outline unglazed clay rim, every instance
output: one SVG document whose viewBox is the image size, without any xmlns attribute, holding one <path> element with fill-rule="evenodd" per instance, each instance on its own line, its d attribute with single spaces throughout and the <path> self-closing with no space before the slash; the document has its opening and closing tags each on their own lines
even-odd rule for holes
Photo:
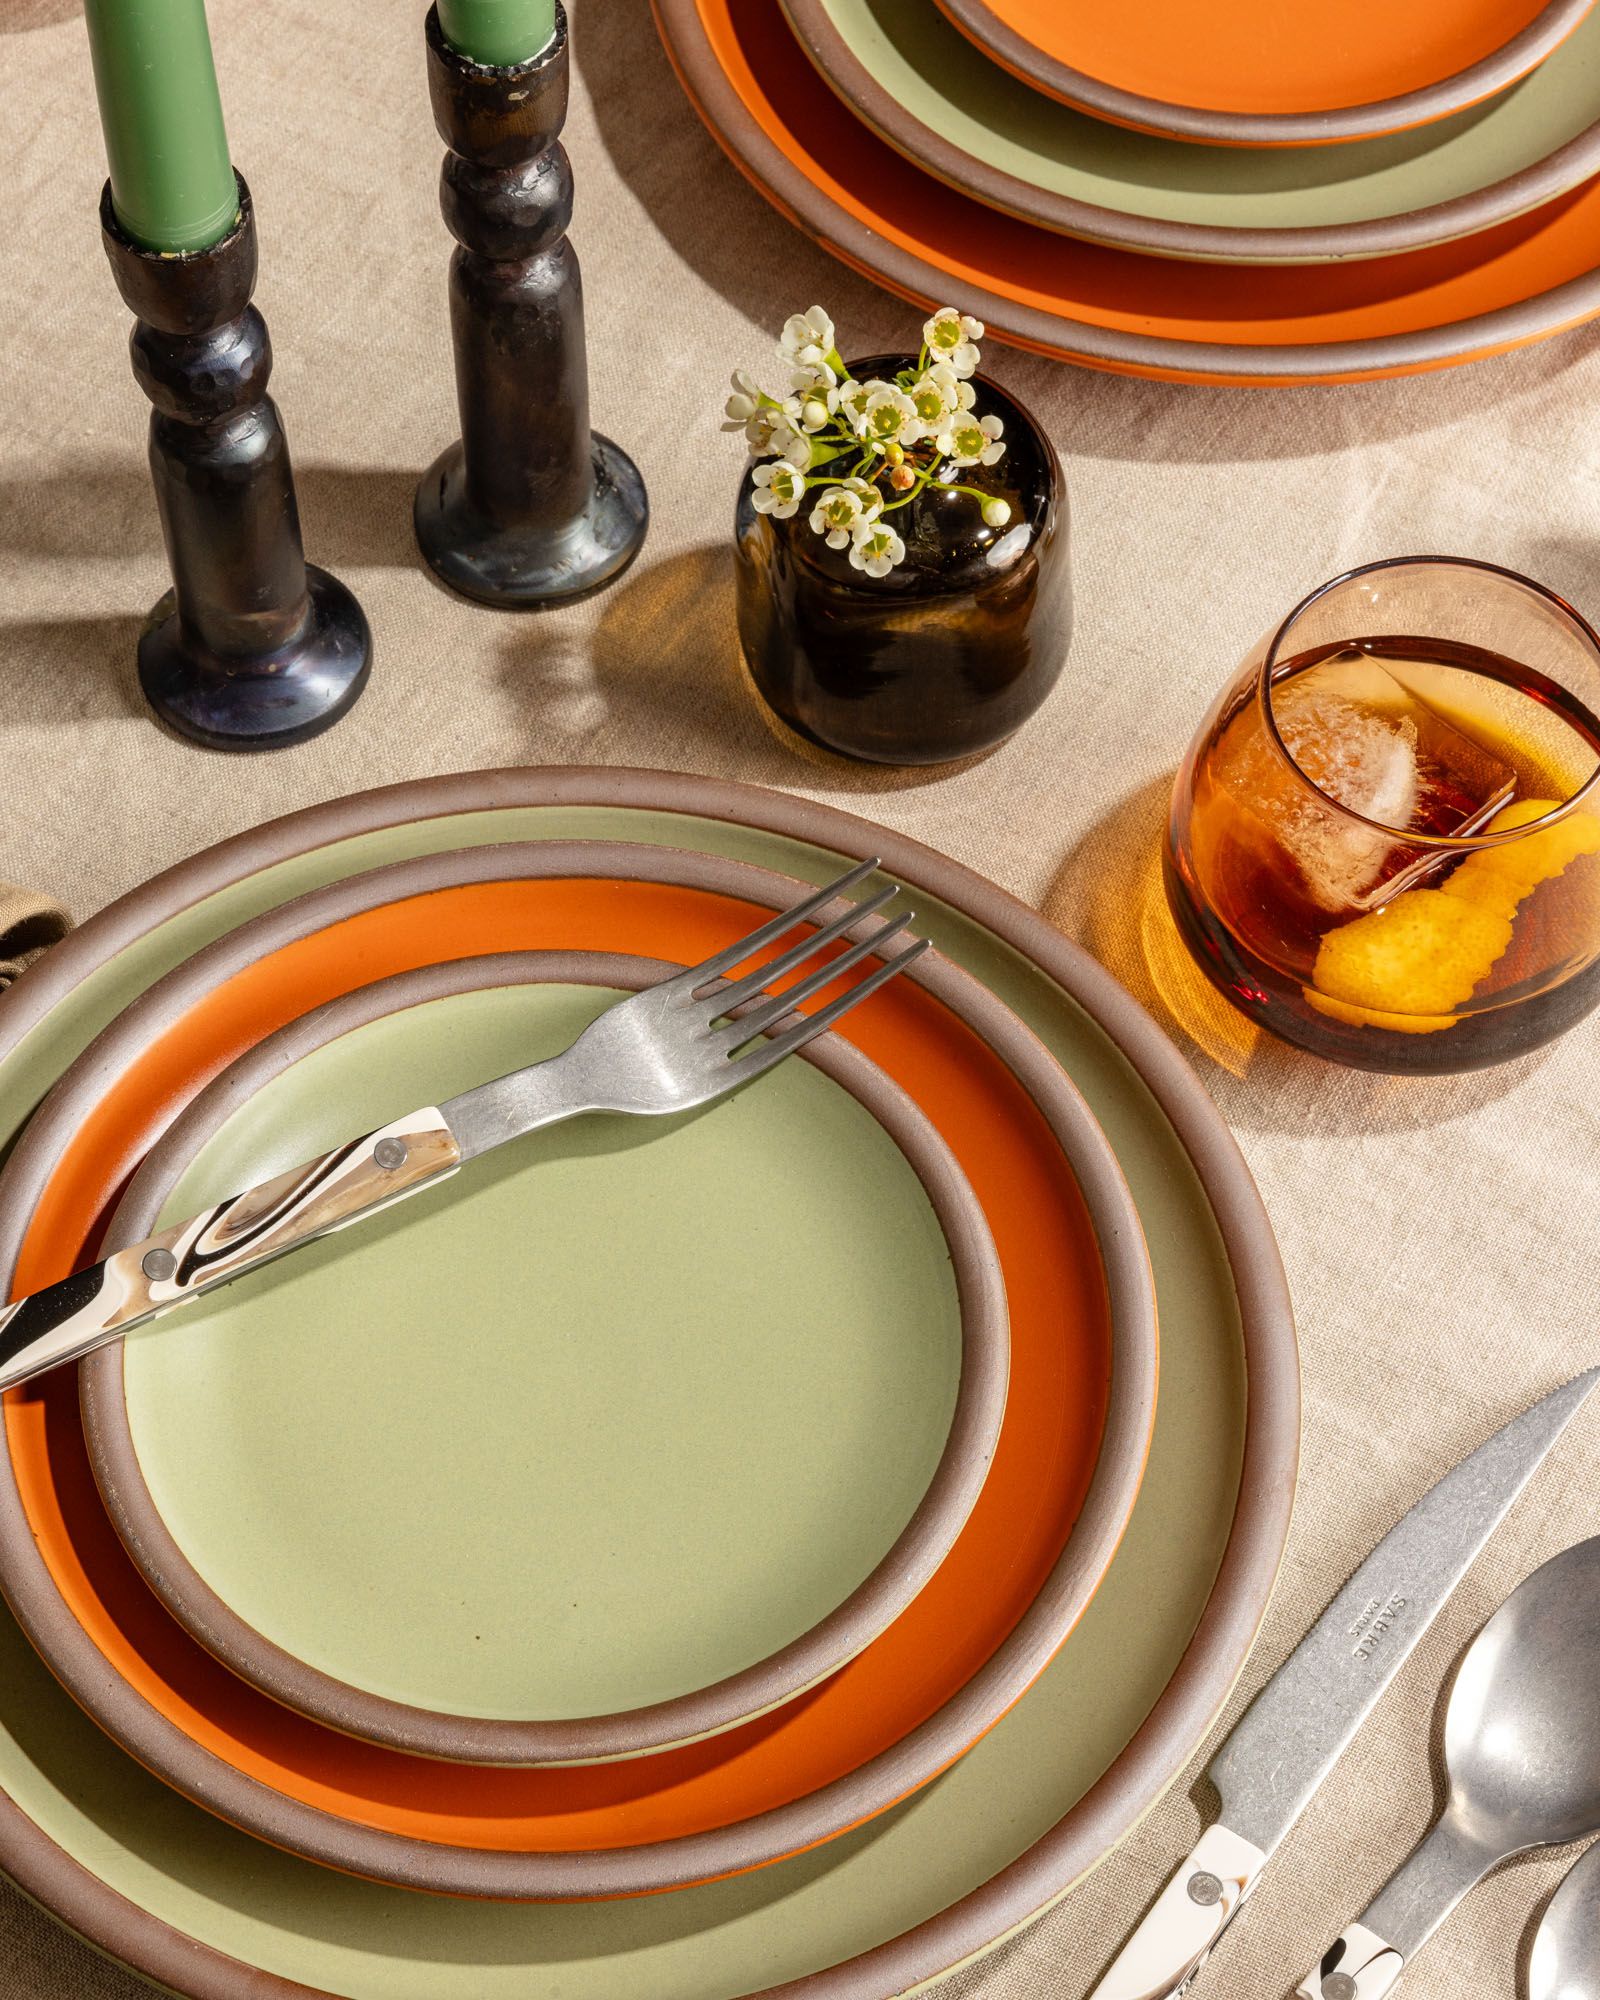
<svg viewBox="0 0 1600 2000">
<path fill-rule="evenodd" d="M 780 212 L 816 242 L 869 281 L 924 309 L 937 309 L 958 288 L 964 308 L 978 313 L 991 332 L 1028 351 L 1104 369 L 1226 385 L 1271 386 L 1376 378 L 1464 362 L 1548 336 L 1600 314 L 1600 251 L 1593 270 L 1525 299 L 1459 320 L 1392 335 L 1303 344 L 1199 342 L 1103 326 L 1033 306 L 985 287 L 980 274 L 964 269 L 958 278 L 892 241 L 843 209 L 783 152 L 745 106 L 717 59 L 699 15 L 700 0 L 650 0 L 663 44 L 691 103 L 730 159 Z M 941 184 L 929 176 L 929 200 L 936 204 Z"/>
<path fill-rule="evenodd" d="M 982 52 L 1034 88 L 1092 114 L 1162 136 L 1249 146 L 1308 145 L 1389 134 L 1438 120 L 1501 91 L 1529 73 L 1566 39 L 1590 10 L 1594 0 L 1551 0 L 1539 15 L 1500 48 L 1473 65 L 1418 90 L 1366 104 L 1299 113 L 1243 113 L 1172 104 L 1129 91 L 1078 70 L 1037 47 L 999 18 L 985 0 L 936 0 L 941 9 Z"/>
<path fill-rule="evenodd" d="M 1184 258 L 1250 263 L 1334 261 L 1392 254 L 1446 242 L 1515 218 L 1567 192 L 1600 170 L 1600 119 L 1536 161 L 1497 181 L 1441 202 L 1366 220 L 1281 227 L 1248 227 L 1180 221 L 1126 212 L 1038 186 L 959 146 L 892 94 L 872 73 L 833 19 L 827 0 L 781 0 L 792 31 L 817 70 L 854 113 L 913 164 L 1003 212 L 1054 231 L 1119 248 Z M 1580 14 L 1588 11 L 1594 0 L 1578 0 Z"/>
<path fill-rule="evenodd" d="M 472 1763 L 554 1764 L 631 1757 L 715 1734 L 791 1700 L 852 1659 L 911 1604 L 953 1546 L 981 1491 L 1004 1418 L 1009 1363 L 1007 1309 L 1001 1268 L 985 1216 L 948 1146 L 910 1097 L 845 1039 L 825 1034 L 800 1053 L 859 1102 L 889 1134 L 925 1189 L 949 1252 L 960 1309 L 962 1357 L 956 1407 L 932 1480 L 904 1530 L 866 1579 L 818 1624 L 757 1664 L 682 1696 L 627 1711 L 557 1722 L 487 1720 L 388 1700 L 311 1666 L 258 1632 L 198 1573 L 163 1518 L 142 1472 L 126 1397 L 123 1345 L 103 1347 L 79 1368 L 85 1435 L 102 1498 L 135 1564 L 181 1625 L 232 1670 L 279 1701 L 335 1729 L 412 1754 Z M 263 1085 L 299 1059 L 368 1023 L 438 998 L 503 986 L 582 983 L 637 991 L 680 969 L 624 953 L 518 952 L 454 961 L 381 979 L 313 1010 L 257 1044 L 212 1080 L 183 1110 L 146 1157 L 108 1225 L 107 1249 L 148 1236 L 172 1187 L 197 1150 Z"/>
<path fill-rule="evenodd" d="M 969 974 L 929 951 L 903 975 L 927 990 L 1001 1056 L 1045 1118 L 1072 1172 L 1094 1229 L 1107 1287 L 1111 1333 L 1111 1382 L 1099 1454 L 1077 1521 L 1027 1612 L 968 1683 L 923 1723 L 860 1766 L 802 1798 L 722 1827 L 642 1845 L 573 1852 L 522 1852 L 454 1846 L 364 1826 L 291 1798 L 201 1747 L 114 1671 L 63 1598 L 35 1540 L 7 1449 L 0 1450 L 0 1587 L 19 1622 L 63 1685 L 120 1745 L 186 1797 L 275 1845 L 347 1872 L 402 1887 L 505 1900 L 572 1900 L 650 1893 L 757 1867 L 817 1844 L 908 1797 L 972 1745 L 1025 1692 L 1069 1635 L 1112 1560 L 1138 1493 L 1154 1419 L 1157 1362 L 1154 1288 L 1137 1211 L 1108 1142 L 1078 1091 L 1032 1033 Z M 778 911 L 802 899 L 812 886 L 747 864 L 673 849 L 600 841 L 537 841 L 419 856 L 327 885 L 240 927 L 168 974 L 120 1016 L 66 1072 L 26 1131 L 0 1179 L 0 1264 L 10 1276 L 34 1206 L 27 1193 L 46 1180 L 99 1087 L 232 971 L 357 912 L 466 883 L 536 879 L 647 880 L 732 896 Z"/>
<path fill-rule="evenodd" d="M 1214 1216 L 1237 1290 L 1248 1385 L 1239 1503 L 1207 1607 L 1168 1687 L 1102 1776 L 1025 1854 L 942 1911 L 896 1937 L 829 1968 L 743 1996 L 743 2000 L 888 2000 L 953 1971 L 1053 1905 L 1139 1821 L 1201 1743 L 1240 1673 L 1259 1629 L 1287 1538 L 1299 1451 L 1300 1385 L 1291 1307 L 1272 1228 L 1239 1148 L 1192 1069 L 1135 999 L 1098 963 L 1016 898 L 925 844 L 829 806 L 764 788 L 679 773 L 610 767 L 507 768 L 408 781 L 301 810 L 203 850 L 110 905 L 53 949 L 0 997 L 0 1056 L 8 1055 L 88 975 L 186 909 L 279 863 L 385 828 L 522 807 L 627 807 L 766 830 L 845 858 L 878 854 L 899 880 L 939 897 L 1036 968 L 1097 1024 L 1134 1070 L 1189 1156 Z M 336 1996 L 246 1964 L 136 1906 L 50 1838 L 9 1798 L 0 1793 L 0 1864 L 23 1891 L 96 1946 L 193 2000 L 339 2000 Z M 0 1466 L 0 1489 L 13 1485 L 8 1464 Z"/>
</svg>

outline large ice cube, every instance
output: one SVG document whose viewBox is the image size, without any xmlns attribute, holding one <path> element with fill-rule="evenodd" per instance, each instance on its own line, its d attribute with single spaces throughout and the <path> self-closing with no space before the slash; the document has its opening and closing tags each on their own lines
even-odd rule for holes
<svg viewBox="0 0 1600 2000">
<path fill-rule="evenodd" d="M 1383 723 L 1410 744 L 1415 786 L 1402 782 L 1397 758 L 1386 766 L 1371 727 L 1360 729 L 1341 748 L 1354 754 L 1360 741 L 1365 750 L 1346 772 L 1335 772 L 1333 785 L 1317 780 L 1350 807 L 1397 829 L 1453 835 L 1480 824 L 1514 794 L 1517 779 L 1510 765 L 1446 717 L 1441 708 L 1458 682 L 1481 690 L 1481 677 L 1437 661 L 1395 659 L 1386 665 L 1369 654 L 1352 649 L 1330 657 L 1283 691 L 1341 704 L 1360 712 L 1366 723 Z M 1338 789 L 1342 777 L 1354 795 L 1365 791 L 1367 802 Z M 1274 699 L 1281 725 L 1281 699 Z"/>
<path fill-rule="evenodd" d="M 1410 828 L 1422 783 L 1417 759 L 1419 731 L 1405 701 L 1405 690 L 1375 661 L 1354 652 L 1338 655 L 1302 674 L 1273 694 L 1273 708 L 1282 740 L 1299 767 L 1321 791 L 1355 813 L 1401 830 Z"/>
<path fill-rule="evenodd" d="M 1257 816 L 1297 866 L 1313 903 L 1332 914 L 1372 908 L 1440 867 L 1442 857 L 1347 817 L 1350 812 L 1395 830 L 1454 835 L 1480 824 L 1514 794 L 1515 772 L 1462 732 L 1378 660 L 1352 647 L 1319 663 L 1274 690 L 1273 708 L 1282 742 L 1316 791 L 1297 782 L 1259 737 L 1234 770 L 1218 772 L 1226 786 Z M 1409 678 L 1431 670 L 1426 663 L 1396 665 Z"/>
</svg>

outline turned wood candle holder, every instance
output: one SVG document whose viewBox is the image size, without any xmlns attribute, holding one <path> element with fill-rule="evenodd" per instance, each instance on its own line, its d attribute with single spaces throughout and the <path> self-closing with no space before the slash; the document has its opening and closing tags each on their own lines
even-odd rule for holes
<svg viewBox="0 0 1600 2000">
<path fill-rule="evenodd" d="M 101 201 L 102 236 L 118 288 L 137 320 L 131 340 L 134 373 L 151 402 L 149 459 L 174 587 L 158 602 L 138 645 L 139 676 L 151 707 L 176 730 L 214 748 L 254 751 L 298 743 L 327 728 L 354 703 L 369 673 L 372 640 L 357 599 L 334 576 L 305 562 L 287 443 L 278 411 L 266 391 L 272 356 L 266 325 L 251 303 L 258 255 L 251 198 L 241 177 L 239 220 L 230 233 L 210 249 L 175 256 L 149 251 L 130 240 L 115 216 L 108 182 Z"/>
<path fill-rule="evenodd" d="M 450 304 L 462 435 L 427 472 L 416 495 L 415 526 L 420 549 L 440 578 L 468 597 L 499 606 L 530 609 L 569 601 L 613 581 L 636 556 L 648 524 L 648 502 L 638 469 L 617 444 L 590 431 L 581 280 L 576 256 L 566 237 L 573 195 L 570 165 L 559 140 L 568 100 L 569 58 L 565 14 L 558 8 L 555 38 L 530 62 L 498 69 L 475 63 L 447 45 L 434 8 L 425 23 L 430 90 L 436 125 L 448 149 L 440 188 L 444 218 L 458 245 L 450 266 Z"/>
</svg>

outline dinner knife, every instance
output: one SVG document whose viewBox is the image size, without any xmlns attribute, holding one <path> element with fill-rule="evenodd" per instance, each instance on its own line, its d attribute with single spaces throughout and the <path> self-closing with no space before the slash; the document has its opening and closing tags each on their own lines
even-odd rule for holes
<svg viewBox="0 0 1600 2000">
<path fill-rule="evenodd" d="M 1576 1377 L 1515 1418 L 1441 1479 L 1377 1545 L 1245 1713 L 1207 1769 L 1221 1800 L 1220 1815 L 1170 1881 L 1088 2000 L 1173 2000 L 1185 1991 L 1258 1881 L 1269 1860 L 1544 1457 L 1600 1380 L 1600 1367 Z M 1359 2000 L 1358 1985 L 1334 1989 L 1324 1980 L 1325 2000 Z"/>
</svg>

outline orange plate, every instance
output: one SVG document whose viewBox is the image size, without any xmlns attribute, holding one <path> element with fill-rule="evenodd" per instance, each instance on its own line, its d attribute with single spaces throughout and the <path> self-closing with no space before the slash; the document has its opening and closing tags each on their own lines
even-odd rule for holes
<svg viewBox="0 0 1600 2000">
<path fill-rule="evenodd" d="M 182 1631 L 133 1568 L 101 1506 L 89 1467 L 71 1375 L 12 1393 L 4 1405 L 7 1440 L 32 1530 L 57 1586 L 114 1671 L 191 1739 L 276 1790 L 350 1821 L 442 1844 L 528 1852 L 571 1852 L 652 1842 L 731 1824 L 819 1789 L 903 1738 L 967 1684 L 1027 1610 L 1059 1554 L 1082 1502 L 1102 1434 L 1110 1350 L 1103 1277 L 1087 1210 L 1042 1117 L 998 1056 L 931 995 L 901 980 L 850 1019 L 844 1031 L 923 1108 L 954 1150 L 992 1224 L 1013 1316 L 1011 1391 L 1000 1444 L 983 1494 L 956 1546 L 920 1599 L 868 1650 L 820 1688 L 772 1715 L 695 1746 L 609 1765 L 532 1770 L 446 1765 L 361 1743 L 293 1714 L 231 1675 Z M 522 949 L 614 950 L 693 963 L 745 933 L 770 912 L 723 896 L 651 883 L 557 879 L 470 884 L 384 905 L 284 946 L 216 986 L 115 1080 L 75 1136 L 38 1203 L 18 1265 L 17 1289 L 35 1289 L 68 1272 L 92 1247 L 124 1172 L 211 1075 L 274 1030 L 331 998 L 395 972 L 472 955 Z"/>
<path fill-rule="evenodd" d="M 920 303 L 959 303 L 1019 345 L 1115 371 L 1179 379 L 1256 384 L 1358 379 L 1441 367 L 1525 343 L 1600 312 L 1600 179 L 1531 213 L 1445 246 L 1349 263 L 1272 268 L 1156 258 L 1068 239 L 998 212 L 927 176 L 856 121 L 802 53 L 773 0 L 653 0 L 661 32 L 686 88 L 711 129 L 749 178 L 791 218 L 863 274 Z"/>
<path fill-rule="evenodd" d="M 1028 78 L 1046 88 L 1052 65 L 1149 104 L 1233 114 L 1246 119 L 1300 116 L 1373 107 L 1455 86 L 1438 111 L 1463 107 L 1525 74 L 1581 20 L 1584 8 L 1570 0 L 1392 0 L 1379 11 L 1366 0 L 1325 0 L 1311 9 L 1275 0 L 1163 0 L 1072 0 L 940 0 L 967 30 L 1002 61 L 1008 48 L 1034 52 L 1043 62 Z M 1371 130 L 1396 129 L 1380 121 Z"/>
</svg>

